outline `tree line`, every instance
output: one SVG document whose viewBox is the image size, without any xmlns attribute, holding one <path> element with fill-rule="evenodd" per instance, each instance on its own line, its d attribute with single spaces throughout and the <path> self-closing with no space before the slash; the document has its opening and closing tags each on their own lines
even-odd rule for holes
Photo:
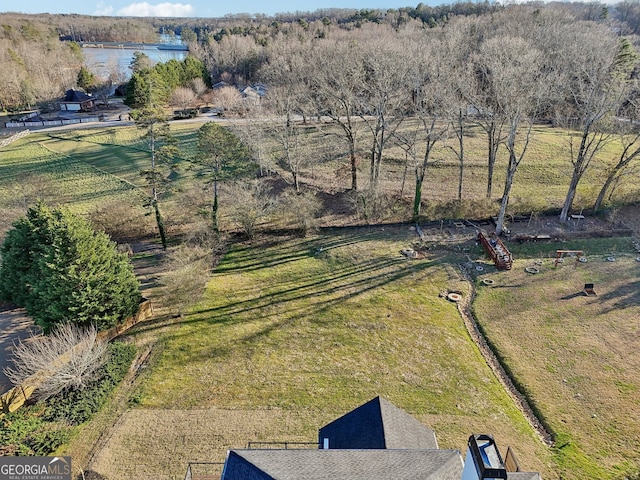
<svg viewBox="0 0 640 480">
<path fill-rule="evenodd" d="M 470 128 L 478 126 L 486 137 L 486 198 L 492 197 L 497 153 L 503 147 L 509 155 L 496 230 L 502 231 L 511 191 L 521 164 L 527 161 L 527 151 L 533 141 L 534 125 L 544 122 L 568 132 L 569 151 L 567 158 L 572 172 L 560 219 L 567 222 L 579 183 L 599 153 L 614 140 L 627 145 L 617 165 L 610 170 L 594 205 L 596 211 L 611 194 L 613 185 L 622 180 L 622 174 L 637 157 L 637 93 L 638 59 L 633 36 L 624 37 L 602 21 L 580 20 L 567 8 L 515 5 L 487 15 L 454 17 L 438 30 L 410 24 L 398 29 L 389 24 L 374 24 L 352 31 L 340 30 L 322 38 L 286 40 L 265 47 L 255 77 L 270 87 L 263 105 L 274 117 L 272 130 L 278 130 L 284 161 L 296 186 L 300 164 L 310 161 L 308 154 L 290 147 L 299 145 L 300 129 L 291 121 L 295 118 L 327 117 L 342 130 L 341 140 L 349 153 L 352 189 L 377 194 L 386 153 L 392 145 L 404 149 L 415 178 L 414 220 L 420 218 L 421 188 L 436 145 L 446 145 L 459 160 L 458 199 L 463 199 L 463 175 L 466 162 L 465 139 Z M 356 159 L 363 151 L 368 159 L 367 174 L 362 182 Z M 204 60 L 219 68 L 208 49 Z M 413 131 L 404 128 L 412 118 Z"/>
<path fill-rule="evenodd" d="M 248 36 L 228 37 L 219 42 L 199 42 L 192 52 L 202 62 L 188 79 L 207 73 L 212 82 L 223 80 L 237 88 L 257 80 L 267 86 L 267 95 L 257 104 L 240 103 L 239 95 L 232 104 L 241 105 L 242 116 L 259 123 L 266 136 L 246 135 L 245 140 L 255 153 L 271 149 L 269 157 L 289 176 L 295 191 L 300 192 L 300 173 L 324 156 L 317 153 L 325 146 L 309 144 L 309 119 L 327 119 L 338 128 L 338 140 L 346 152 L 352 190 L 369 209 L 380 208 L 385 158 L 390 148 L 401 148 L 406 154 L 406 168 L 414 177 L 413 220 L 420 220 L 424 183 L 436 149 L 444 146 L 454 154 L 458 163 L 457 200 L 464 200 L 464 171 L 469 160 L 464 146 L 470 130 L 479 128 L 486 139 L 486 199 L 492 199 L 499 150 L 506 152 L 507 162 L 497 218 L 497 234 L 503 231 L 511 193 L 534 136 L 534 125 L 544 122 L 566 132 L 568 143 L 567 163 L 571 172 L 559 219 L 568 221 L 580 182 L 600 153 L 613 141 L 624 146 L 617 162 L 608 171 L 592 208 L 599 210 L 631 170 L 640 153 L 637 124 L 638 62 L 634 35 L 623 36 L 608 23 L 603 9 L 595 19 L 588 18 L 591 10 L 565 6 L 515 5 L 485 14 L 450 17 L 440 28 L 429 28 L 422 20 L 402 23 L 372 21 L 353 29 L 338 28 L 324 35 L 312 34 L 303 22 L 288 24 L 298 35 L 283 34 L 265 45 Z M 188 87 L 172 69 L 163 64 L 141 68 L 134 63 L 128 103 L 135 108 L 167 102 L 173 92 L 172 103 L 177 103 L 177 87 Z M 360 164 L 363 156 L 367 160 L 366 174 Z M 146 97 L 153 89 L 155 100 L 150 103 Z M 222 104 L 222 89 L 214 100 Z M 330 31 L 332 22 L 320 22 Z M 132 101 L 138 91 L 143 96 Z"/>
<path fill-rule="evenodd" d="M 636 132 L 637 61 L 636 42 L 631 23 L 634 4 L 541 4 L 497 6 L 486 3 L 436 7 L 420 6 L 396 10 L 325 11 L 278 20 L 259 16 L 231 16 L 209 24 L 204 20 L 144 20 L 185 33 L 192 29 L 190 55 L 184 62 L 150 65 L 141 53 L 134 59 L 127 101 L 133 108 L 170 103 L 187 107 L 211 84 L 223 81 L 232 88 L 217 91 L 215 101 L 230 112 L 239 104 L 238 88 L 260 81 L 269 91 L 259 104 L 243 103 L 241 114 L 252 119 L 269 118 L 266 141 L 279 144 L 279 151 L 269 156 L 287 173 L 298 192 L 300 172 L 317 158 L 296 119 L 325 118 L 340 128 L 340 141 L 346 151 L 352 191 L 361 192 L 362 204 L 375 205 L 384 171 L 385 155 L 392 146 L 403 150 L 415 181 L 413 218 L 420 218 L 423 186 L 434 150 L 443 145 L 456 156 L 459 169 L 457 184 L 458 201 L 464 198 L 464 171 L 468 160 L 464 142 L 471 128 L 479 128 L 486 137 L 486 199 L 494 194 L 495 167 L 500 149 L 506 151 L 508 159 L 498 218 L 498 231 L 502 230 L 512 187 L 529 150 L 536 124 L 543 121 L 570 133 L 567 160 L 572 172 L 560 219 L 567 221 L 579 183 L 601 151 L 614 140 L 625 146 L 616 164 L 608 172 L 593 208 L 598 211 L 624 179 L 638 156 Z M 220 38 L 198 29 L 202 24 L 228 29 Z M 361 157 L 368 159 L 366 175 L 359 166 Z M 72 82 L 86 81 L 86 75 L 77 76 Z M 256 136 L 247 135 L 246 141 L 256 143 Z M 437 28 L 427 18 L 438 17 Z M 265 148 L 248 146 L 258 152 Z"/>
</svg>

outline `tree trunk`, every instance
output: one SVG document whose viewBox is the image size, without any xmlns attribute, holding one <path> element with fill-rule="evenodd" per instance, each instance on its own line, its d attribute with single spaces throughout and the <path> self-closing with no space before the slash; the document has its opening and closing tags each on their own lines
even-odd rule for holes
<svg viewBox="0 0 640 480">
<path fill-rule="evenodd" d="M 495 165 L 497 157 L 497 152 L 499 144 L 499 141 L 496 141 L 496 124 L 493 122 L 487 130 L 488 144 L 488 162 L 487 181 L 486 198 L 491 200 L 492 191 L 492 187 L 494 172 Z"/>
<path fill-rule="evenodd" d="M 165 230 L 164 221 L 158 203 L 156 199 L 152 201 L 154 210 L 156 221 L 160 236 L 163 249 L 166 250 L 167 248 L 167 242 Z"/>
<path fill-rule="evenodd" d="M 574 171 L 563 207 L 560 216 L 560 221 L 565 224 L 568 220 L 570 210 L 574 201 L 578 183 L 581 177 L 576 170 Z"/>
<path fill-rule="evenodd" d="M 458 138 L 459 146 L 458 156 L 459 164 L 459 170 L 458 193 L 458 201 L 461 202 L 462 200 L 463 181 L 464 175 L 464 139 L 463 122 L 461 112 L 458 120 L 459 122 L 456 132 Z"/>
<path fill-rule="evenodd" d="M 351 188 L 353 191 L 357 191 L 357 159 L 355 151 L 355 148 L 352 144 L 350 147 L 350 154 L 351 176 Z"/>
<path fill-rule="evenodd" d="M 292 171 L 294 186 L 296 193 L 300 193 L 299 178 L 297 168 L 293 167 Z"/>
<path fill-rule="evenodd" d="M 579 148 L 574 158 L 573 167 L 573 172 L 570 184 L 560 216 L 560 222 L 565 223 L 568 221 L 569 213 L 574 201 L 578 185 L 582 177 L 587 170 L 592 160 L 597 153 L 604 148 L 611 138 L 611 135 L 606 133 L 594 133 L 590 132 L 591 124 L 584 127 Z"/>
<path fill-rule="evenodd" d="M 602 206 L 605 197 L 613 182 L 615 178 L 615 172 L 608 176 L 603 186 L 600 191 L 596 200 L 593 207 L 593 211 L 595 212 L 599 211 Z"/>
<path fill-rule="evenodd" d="M 414 199 L 413 208 L 413 221 L 418 222 L 421 211 L 421 201 L 423 181 L 424 175 L 419 175 L 416 171 L 416 183 Z"/>
<path fill-rule="evenodd" d="M 405 165 L 404 167 L 402 179 L 400 192 L 399 197 L 400 200 L 402 200 L 404 194 L 404 190 L 406 182 L 406 178 L 408 169 L 409 162 L 408 155 L 409 154 L 405 153 Z"/>
<path fill-rule="evenodd" d="M 640 148 L 636 148 L 632 153 L 628 153 L 633 145 L 640 139 L 640 135 L 636 135 L 632 142 L 628 143 L 625 147 L 616 166 L 612 169 L 604 183 L 594 204 L 593 210 L 596 212 L 601 208 L 607 193 L 612 196 L 612 190 L 611 188 L 615 181 L 620 178 L 624 169 L 640 155 Z"/>
<path fill-rule="evenodd" d="M 496 235 L 500 235 L 504 229 L 504 221 L 509 200 L 510 193 L 514 179 L 516 170 L 517 169 L 512 167 L 516 161 L 513 154 L 510 154 L 510 164 L 505 181 L 505 185 L 498 216 L 496 224 Z"/>
<path fill-rule="evenodd" d="M 370 160 L 370 188 L 372 188 L 375 184 L 375 163 L 376 153 L 375 142 L 371 149 Z"/>
<path fill-rule="evenodd" d="M 213 230 L 216 234 L 219 233 L 218 212 L 219 208 L 218 191 L 218 183 L 217 179 L 214 179 L 214 195 L 212 207 L 212 226 Z"/>
</svg>

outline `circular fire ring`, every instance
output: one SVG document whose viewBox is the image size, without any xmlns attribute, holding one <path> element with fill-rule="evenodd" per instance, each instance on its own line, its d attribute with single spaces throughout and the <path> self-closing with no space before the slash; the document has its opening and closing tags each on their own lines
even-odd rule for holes
<svg viewBox="0 0 640 480">
<path fill-rule="evenodd" d="M 617 259 L 613 256 L 610 256 L 605 259 L 609 262 L 613 262 Z"/>
<path fill-rule="evenodd" d="M 536 274 L 540 272 L 539 268 L 532 266 L 530 266 L 525 268 L 525 272 L 532 274 Z"/>
<path fill-rule="evenodd" d="M 457 293 L 450 293 L 447 295 L 447 299 L 453 302 L 458 302 L 462 299 L 462 295 Z"/>
<path fill-rule="evenodd" d="M 494 283 L 495 283 L 493 279 L 486 278 L 482 280 L 482 282 L 483 284 L 489 286 L 494 285 Z"/>
<path fill-rule="evenodd" d="M 584 263 L 588 262 L 587 261 L 587 258 L 585 257 L 579 257 L 579 262 Z"/>
</svg>

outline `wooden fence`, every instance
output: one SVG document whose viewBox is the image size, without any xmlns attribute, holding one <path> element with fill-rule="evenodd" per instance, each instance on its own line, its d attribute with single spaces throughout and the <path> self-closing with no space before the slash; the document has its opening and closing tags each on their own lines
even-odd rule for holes
<svg viewBox="0 0 640 480">
<path fill-rule="evenodd" d="M 35 374 L 22 386 L 12 388 L 0 397 L 0 415 L 7 412 L 13 412 L 22 406 L 26 402 L 36 389 L 40 382 L 38 379 L 39 375 Z M 126 319 L 123 323 L 116 326 L 109 330 L 99 332 L 97 338 L 108 342 L 122 334 L 138 323 L 152 316 L 153 312 L 152 306 L 149 299 L 143 298 L 136 314 Z"/>
</svg>

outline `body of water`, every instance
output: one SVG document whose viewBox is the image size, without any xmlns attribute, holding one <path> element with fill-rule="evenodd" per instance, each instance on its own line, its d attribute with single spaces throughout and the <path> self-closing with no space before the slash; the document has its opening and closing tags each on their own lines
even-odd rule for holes
<svg viewBox="0 0 640 480">
<path fill-rule="evenodd" d="M 108 77 L 109 73 L 109 65 L 115 63 L 127 79 L 131 77 L 131 71 L 129 67 L 133 59 L 134 52 L 138 51 L 145 54 L 154 62 L 167 62 L 168 60 L 175 59 L 181 62 L 187 55 L 188 51 L 164 50 L 160 50 L 155 47 L 146 47 L 142 49 L 101 48 L 83 47 L 82 49 L 87 67 L 95 73 L 103 77 Z"/>
</svg>

